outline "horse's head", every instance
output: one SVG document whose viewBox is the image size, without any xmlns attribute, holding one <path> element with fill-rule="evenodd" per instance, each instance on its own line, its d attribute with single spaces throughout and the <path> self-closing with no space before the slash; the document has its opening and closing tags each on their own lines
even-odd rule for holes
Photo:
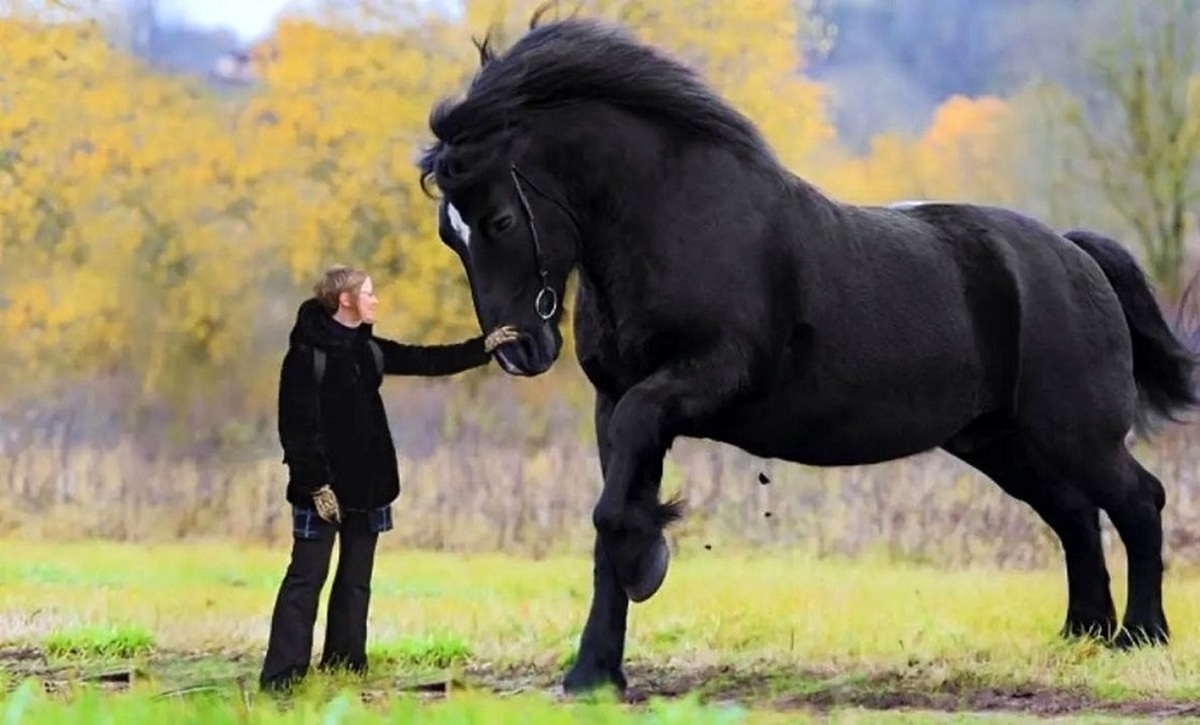
<svg viewBox="0 0 1200 725">
<path fill-rule="evenodd" d="M 467 275 L 478 319 L 484 330 L 507 324 L 519 330 L 519 338 L 496 349 L 496 359 L 507 373 L 532 377 L 548 370 L 558 358 L 563 340 L 559 329 L 566 278 L 577 260 L 579 226 L 552 178 L 532 166 L 526 171 L 510 151 L 511 143 L 499 149 L 488 149 L 484 158 L 478 149 L 466 152 L 449 144 L 439 151 L 433 170 L 443 195 L 438 207 L 440 239 L 459 256 Z"/>
<path fill-rule="evenodd" d="M 664 210 L 677 218 L 693 218 L 709 201 L 697 201 L 695 210 L 680 206 L 687 198 L 712 199 L 719 191 L 718 171 L 695 175 L 712 158 L 711 147 L 720 146 L 770 174 L 772 186 L 785 175 L 751 122 L 723 103 L 693 70 L 642 44 L 625 29 L 593 21 L 571 20 L 535 27 L 501 55 L 494 52 L 487 41 L 477 45 L 481 67 L 461 100 L 438 102 L 428 121 L 436 141 L 421 157 L 422 182 L 433 179 L 442 194 L 440 238 L 459 255 L 468 275 L 478 317 L 485 329 L 504 324 L 517 326 L 522 338 L 497 350 L 497 358 L 507 373 L 536 376 L 549 368 L 559 356 L 561 303 L 566 277 L 573 267 L 586 261 L 589 280 L 606 271 L 622 249 L 613 241 L 634 238 L 642 245 L 656 244 L 658 237 L 678 238 L 680 230 L 656 236 L 652 224 L 661 224 L 656 190 L 685 157 L 692 162 L 671 183 L 673 198 L 689 183 L 700 188 Z M 697 155 L 684 154 L 688 140 L 696 142 Z"/>
<path fill-rule="evenodd" d="M 429 122 L 438 140 L 421 158 L 422 187 L 432 178 L 442 195 L 438 208 L 440 240 L 458 255 L 466 271 L 478 320 L 484 330 L 510 324 L 520 332 L 519 338 L 498 348 L 494 354 L 504 370 L 513 375 L 536 376 L 550 369 L 560 354 L 563 339 L 559 329 L 566 278 L 579 260 L 582 229 L 560 180 L 546 168 L 545 134 L 534 129 L 522 110 L 522 94 L 519 90 L 521 63 L 495 55 L 487 39 L 477 45 L 481 69 L 464 100 L 454 103 L 445 100 L 434 108 Z M 530 23 L 532 28 L 545 10 L 541 9 Z"/>
</svg>

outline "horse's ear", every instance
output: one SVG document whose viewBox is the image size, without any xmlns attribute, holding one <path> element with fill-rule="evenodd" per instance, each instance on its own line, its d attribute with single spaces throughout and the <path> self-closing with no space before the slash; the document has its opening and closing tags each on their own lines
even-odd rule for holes
<svg viewBox="0 0 1200 725">
<path fill-rule="evenodd" d="M 484 67 L 495 59 L 495 54 L 492 48 L 492 36 L 495 29 L 495 25 L 490 25 L 482 41 L 473 37 L 472 42 L 478 50 L 480 67 Z"/>
<path fill-rule="evenodd" d="M 529 23 L 529 30 L 533 30 L 538 27 L 544 14 L 553 6 L 556 12 L 555 15 L 556 21 L 559 17 L 559 0 L 548 0 L 535 8 Z"/>
</svg>

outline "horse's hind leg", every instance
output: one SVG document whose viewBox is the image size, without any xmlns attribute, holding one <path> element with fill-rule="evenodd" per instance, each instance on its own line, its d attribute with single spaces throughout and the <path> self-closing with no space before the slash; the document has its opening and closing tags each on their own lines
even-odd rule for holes
<svg viewBox="0 0 1200 725">
<path fill-rule="evenodd" d="M 1050 527 L 1060 540 L 1065 559 L 1068 584 L 1068 603 L 1065 621 L 1060 633 L 1064 637 L 1090 636 L 1106 639 L 1116 633 L 1116 612 L 1109 588 L 1110 580 L 1104 557 L 1100 533 L 1099 509 L 1080 489 L 1055 474 L 1011 428 L 998 426 L 989 430 L 972 432 L 970 446 L 964 438 L 948 442 L 945 449 L 989 477 L 1007 493 L 1029 505 Z"/>
<path fill-rule="evenodd" d="M 1109 465 L 1091 473 L 1093 489 L 1089 492 L 1107 513 L 1126 549 L 1128 565 L 1127 605 L 1116 645 L 1123 648 L 1139 645 L 1167 644 L 1169 638 L 1169 629 L 1163 609 L 1162 596 L 1163 561 L 1162 554 L 1163 534 L 1161 512 L 1165 504 L 1165 492 L 1161 482 L 1138 463 L 1122 444 L 1114 455 L 1109 457 Z"/>
<path fill-rule="evenodd" d="M 1116 646 L 1127 647 L 1136 644 L 1165 644 L 1170 636 L 1162 605 L 1163 543 L 1161 511 L 1165 503 L 1165 493 L 1162 484 L 1135 460 L 1125 446 L 1123 435 L 1117 435 L 1117 426 L 1111 426 L 1107 434 L 1100 433 L 1105 429 L 1096 423 L 1091 426 L 1062 430 L 1055 436 L 1048 432 L 1040 439 L 1056 442 L 1054 446 L 1042 446 L 1038 449 L 1061 477 L 1069 481 L 1090 500 L 1107 513 L 1126 549 L 1128 564 L 1127 604 Z M 1092 420 L 1105 420 L 1098 411 Z"/>
</svg>

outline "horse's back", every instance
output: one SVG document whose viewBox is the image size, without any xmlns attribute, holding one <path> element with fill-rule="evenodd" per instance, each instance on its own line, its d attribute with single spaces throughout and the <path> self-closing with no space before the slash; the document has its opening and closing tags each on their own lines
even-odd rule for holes
<svg viewBox="0 0 1200 725">
<path fill-rule="evenodd" d="M 774 389 L 765 397 L 742 405 L 711 435 L 760 454 L 826 465 L 867 463 L 899 457 L 937 446 L 977 419 L 1036 415 L 1039 423 L 1068 424 L 1095 402 L 1088 390 L 1112 398 L 1112 419 L 1122 419 L 1129 344 L 1119 303 L 1095 262 L 1055 231 L 1014 211 L 967 204 L 915 203 L 898 208 L 854 208 L 839 241 L 835 240 L 805 278 L 810 293 L 802 317 L 785 354 Z"/>
<path fill-rule="evenodd" d="M 799 235 L 786 240 L 800 250 L 796 273 L 801 291 L 796 326 L 781 357 L 770 393 L 738 407 L 714 436 L 755 452 L 821 465 L 861 464 L 893 459 L 935 447 L 979 416 L 1010 403 L 1018 364 L 1019 292 L 1004 245 L 979 236 L 961 241 L 917 217 L 880 209 L 847 207 L 820 245 Z"/>
</svg>

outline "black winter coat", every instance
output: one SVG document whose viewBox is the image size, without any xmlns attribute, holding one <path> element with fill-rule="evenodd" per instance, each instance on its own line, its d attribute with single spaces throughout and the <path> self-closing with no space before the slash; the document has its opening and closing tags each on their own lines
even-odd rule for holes
<svg viewBox="0 0 1200 725">
<path fill-rule="evenodd" d="M 491 357 L 484 351 L 483 336 L 455 344 L 438 346 L 413 346 L 373 336 L 369 323 L 351 329 L 334 320 L 313 298 L 301 304 L 282 365 L 278 401 L 278 430 L 290 476 L 285 497 L 290 503 L 312 506 L 311 491 L 330 483 L 344 510 L 369 510 L 389 504 L 399 496 L 400 486 L 396 454 L 379 389 L 382 379 L 367 340 L 374 339 L 382 351 L 384 374 L 434 376 L 450 375 L 487 364 Z M 326 352 L 326 361 L 318 395 L 314 374 L 314 346 Z"/>
</svg>

